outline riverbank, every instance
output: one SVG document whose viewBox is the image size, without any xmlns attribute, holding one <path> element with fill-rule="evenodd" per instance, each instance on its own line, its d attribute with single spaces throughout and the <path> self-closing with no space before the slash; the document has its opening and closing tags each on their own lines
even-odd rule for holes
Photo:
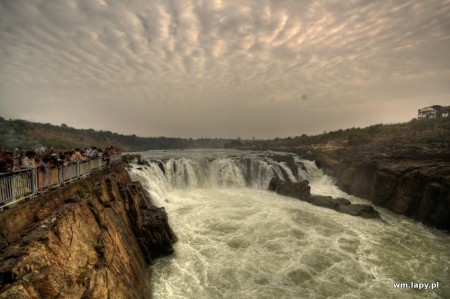
<svg viewBox="0 0 450 299">
<path fill-rule="evenodd" d="M 164 210 L 153 206 L 149 196 L 139 183 L 132 182 L 122 162 L 95 173 L 84 179 L 78 180 L 0 213 L 0 250 L 0 298 L 109 298 L 113 295 L 117 298 L 141 298 L 148 297 L 150 293 L 148 284 L 149 278 L 148 266 L 156 257 L 173 253 L 172 245 L 177 238 L 168 225 L 167 216 Z"/>
<path fill-rule="evenodd" d="M 314 146 L 271 148 L 273 150 L 293 152 L 306 159 L 315 161 L 319 168 L 323 169 L 325 173 L 336 178 L 338 188 L 350 194 L 370 200 L 375 205 L 386 208 L 397 214 L 408 216 L 429 226 L 445 230 L 450 230 L 450 150 L 445 148 L 438 150 L 426 147 L 399 146 L 386 148 L 382 147 L 373 148 L 361 147 L 352 147 L 336 144 L 327 144 Z"/>
</svg>

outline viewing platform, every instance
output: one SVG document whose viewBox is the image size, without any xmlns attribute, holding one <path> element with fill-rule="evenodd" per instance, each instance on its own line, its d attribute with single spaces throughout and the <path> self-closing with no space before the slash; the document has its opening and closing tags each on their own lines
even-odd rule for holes
<svg viewBox="0 0 450 299">
<path fill-rule="evenodd" d="M 0 174 L 0 211 L 11 205 L 21 201 L 26 200 L 46 192 L 51 189 L 53 189 L 72 181 L 85 177 L 99 170 L 107 167 L 111 164 L 121 161 L 121 154 L 112 154 L 111 156 L 102 158 L 92 159 L 67 165 L 61 165 L 53 168 L 49 168 L 47 174 L 37 168 L 24 169 L 17 171 Z"/>
</svg>

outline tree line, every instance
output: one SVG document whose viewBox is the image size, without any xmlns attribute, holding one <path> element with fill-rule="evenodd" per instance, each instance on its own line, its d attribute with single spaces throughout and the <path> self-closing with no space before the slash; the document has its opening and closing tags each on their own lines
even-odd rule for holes
<svg viewBox="0 0 450 299">
<path fill-rule="evenodd" d="M 0 116 L 0 147 L 5 148 L 14 148 L 18 146 L 25 148 L 38 148 L 43 146 L 57 148 L 70 148 L 96 146 L 99 147 L 112 146 L 120 148 L 127 151 L 137 151 L 157 149 L 178 149 L 201 148 L 223 148 L 228 144 L 234 139 L 210 138 L 200 138 L 196 139 L 188 138 L 158 137 L 139 137 L 135 135 L 125 135 L 102 130 L 98 131 L 92 129 L 76 129 L 65 124 L 57 125 L 46 123 L 31 122 L 24 120 L 6 120 Z"/>
</svg>

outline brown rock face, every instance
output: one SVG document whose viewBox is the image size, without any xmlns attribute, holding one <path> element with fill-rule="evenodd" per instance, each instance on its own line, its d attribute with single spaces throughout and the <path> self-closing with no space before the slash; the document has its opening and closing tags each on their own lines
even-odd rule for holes
<svg viewBox="0 0 450 299">
<path fill-rule="evenodd" d="M 56 190 L 0 213 L 0 227 L 2 228 L 0 240 L 0 298 L 144 298 L 149 296 L 148 283 L 148 264 L 153 258 L 173 252 L 172 245 L 177 238 L 168 225 L 167 216 L 163 209 L 152 206 L 150 198 L 140 184 L 132 183 L 122 164 L 111 167 L 82 180 L 73 182 Z"/>
<path fill-rule="evenodd" d="M 334 169 L 337 175 L 339 188 L 347 192 L 370 200 L 375 204 L 385 207 L 396 213 L 411 217 L 428 225 L 443 229 L 450 229 L 450 162 L 439 160 L 421 160 L 388 158 L 384 157 L 369 156 L 364 158 L 348 158 L 343 160 L 339 166 Z"/>
</svg>

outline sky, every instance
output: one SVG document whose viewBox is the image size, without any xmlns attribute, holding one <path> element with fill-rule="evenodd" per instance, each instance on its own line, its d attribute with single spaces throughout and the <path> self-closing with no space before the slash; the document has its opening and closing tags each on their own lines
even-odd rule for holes
<svg viewBox="0 0 450 299">
<path fill-rule="evenodd" d="M 408 121 L 417 116 L 417 109 L 436 104 L 450 105 L 450 0 L 403 0 L 399 1 L 347 0 L 113 0 L 0 0 L 0 116 L 9 119 L 22 119 L 59 125 L 63 123 L 76 128 L 103 130 L 146 137 L 176 137 L 269 138 L 295 136 L 382 123 L 396 123 Z"/>
</svg>

